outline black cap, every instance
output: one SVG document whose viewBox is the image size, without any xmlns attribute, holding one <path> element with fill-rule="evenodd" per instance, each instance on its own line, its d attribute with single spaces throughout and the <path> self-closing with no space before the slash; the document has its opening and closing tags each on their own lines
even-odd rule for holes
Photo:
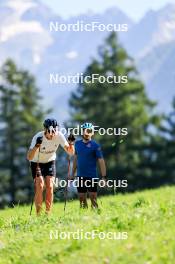
<svg viewBox="0 0 175 264">
<path fill-rule="evenodd" d="M 43 125 L 45 129 L 50 129 L 48 128 L 52 126 L 54 128 L 58 127 L 58 125 L 57 120 L 52 118 L 49 118 L 45 120 L 43 124 Z"/>
</svg>

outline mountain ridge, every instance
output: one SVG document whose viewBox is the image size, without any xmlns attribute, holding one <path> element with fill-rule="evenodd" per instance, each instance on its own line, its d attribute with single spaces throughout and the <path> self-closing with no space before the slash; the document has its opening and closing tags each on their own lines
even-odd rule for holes
<svg viewBox="0 0 175 264">
<path fill-rule="evenodd" d="M 159 108 L 161 111 L 170 104 L 170 100 L 174 94 L 174 67 L 170 59 L 169 54 L 174 55 L 175 51 L 171 43 L 175 42 L 175 4 L 168 4 L 164 7 L 156 11 L 152 10 L 148 11 L 137 23 L 122 11 L 118 8 L 109 8 L 102 13 L 97 14 L 95 13 L 83 14 L 66 19 L 63 19 L 48 7 L 39 1 L 27 0 L 25 2 L 21 0 L 9 0 L 5 2 L 0 1 L 1 20 L 0 29 L 0 63 L 2 64 L 7 58 L 11 57 L 20 67 L 24 67 L 30 71 L 37 77 L 38 85 L 41 89 L 41 93 L 45 98 L 44 103 L 57 108 L 57 103 L 61 97 L 60 108 L 54 112 L 61 117 L 63 111 L 64 113 L 63 119 L 68 118 L 68 108 L 67 103 L 70 92 L 77 87 L 71 85 L 49 86 L 49 73 L 58 72 L 61 74 L 72 74 L 83 71 L 90 62 L 92 57 L 97 57 L 97 49 L 103 42 L 109 33 L 105 32 L 49 32 L 49 21 L 59 21 L 59 23 L 74 23 L 80 19 L 89 24 L 92 20 L 106 24 L 110 23 L 123 24 L 128 24 L 128 32 L 122 32 L 118 33 L 120 42 L 126 49 L 129 54 L 134 58 L 142 79 L 146 82 L 146 90 L 153 99 L 157 99 L 159 103 Z M 167 84 L 169 92 L 166 107 L 164 101 L 165 93 L 160 97 L 160 90 L 164 89 L 165 84 L 161 79 L 166 75 L 164 71 L 164 62 L 169 75 L 173 78 L 167 80 Z M 164 52 L 161 57 L 160 52 Z M 160 82 L 158 76 L 161 75 Z M 48 99 L 48 90 L 50 95 Z M 19 9 L 20 2 L 22 4 Z M 150 69 L 150 61 L 152 66 Z"/>
</svg>

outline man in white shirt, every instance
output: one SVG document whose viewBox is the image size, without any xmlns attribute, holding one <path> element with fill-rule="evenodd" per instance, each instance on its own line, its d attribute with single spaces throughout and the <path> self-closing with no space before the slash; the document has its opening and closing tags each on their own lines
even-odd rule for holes
<svg viewBox="0 0 175 264">
<path fill-rule="evenodd" d="M 53 201 L 53 181 L 56 174 L 55 162 L 56 158 L 56 152 L 60 144 L 69 155 L 74 155 L 74 147 L 73 145 L 74 139 L 72 136 L 68 137 L 68 142 L 63 134 L 59 130 L 57 121 L 54 119 L 46 119 L 44 122 L 44 131 L 38 132 L 33 138 L 31 143 L 30 148 L 27 154 L 27 158 L 31 164 L 31 169 L 35 187 L 35 196 L 34 201 L 35 199 L 36 212 L 38 216 L 42 210 L 43 192 L 45 186 L 46 188 L 46 195 L 45 199 L 46 207 L 46 213 L 48 214 L 51 210 L 52 205 Z"/>
</svg>

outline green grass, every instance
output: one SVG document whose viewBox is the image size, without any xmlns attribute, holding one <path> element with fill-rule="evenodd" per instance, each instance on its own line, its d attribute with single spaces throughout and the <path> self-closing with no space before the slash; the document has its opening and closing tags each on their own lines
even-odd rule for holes
<svg viewBox="0 0 175 264">
<path fill-rule="evenodd" d="M 89 264 L 94 264 L 98 263 L 103 264 L 113 263 L 126 264 L 175 264 L 175 187 L 160 188 L 162 189 L 148 191 L 126 195 L 118 195 L 100 199 L 103 204 L 99 203 L 102 210 L 98 211 L 84 210 L 80 211 L 78 201 L 68 202 L 65 216 L 63 210 L 64 205 L 60 203 L 54 205 L 52 216 L 48 219 L 43 216 L 36 218 L 34 212 L 31 218 L 29 216 L 30 207 L 17 207 L 13 209 L 7 209 L 0 212 L 0 264 L 46 264 L 50 263 L 57 264 L 61 263 L 68 264 L 78 263 Z M 54 239 L 50 239 L 50 231 L 59 232 L 77 231 L 79 229 L 85 231 L 97 230 L 100 232 L 127 232 L 128 238 L 124 240 L 111 240 L 107 239 L 101 240 L 97 238 L 89 240 L 84 239 L 80 240 L 72 239 L 68 240 Z"/>
</svg>

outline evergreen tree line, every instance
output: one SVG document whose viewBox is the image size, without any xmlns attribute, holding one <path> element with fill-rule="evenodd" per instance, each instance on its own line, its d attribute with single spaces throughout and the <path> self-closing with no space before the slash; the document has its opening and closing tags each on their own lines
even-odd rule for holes
<svg viewBox="0 0 175 264">
<path fill-rule="evenodd" d="M 70 99 L 71 118 L 68 123 L 74 126 L 83 122 L 92 122 L 94 125 L 105 128 L 127 128 L 128 133 L 127 136 L 117 135 L 100 135 L 96 132 L 95 139 L 101 144 L 107 166 L 107 175 L 109 179 L 114 179 L 121 180 L 126 179 L 128 183 L 127 191 L 132 191 L 148 188 L 153 188 L 168 184 L 173 184 L 175 180 L 175 101 L 172 97 L 172 111 L 167 115 L 161 115 L 156 113 L 156 103 L 149 99 L 145 91 L 145 87 L 141 79 L 132 59 L 118 41 L 116 34 L 112 33 L 105 41 L 103 45 L 99 47 L 97 59 L 93 59 L 89 66 L 85 69 L 84 76 L 89 76 L 96 74 L 106 76 L 128 76 L 128 83 L 101 83 L 97 80 L 93 83 L 84 83 L 79 85 L 76 91 L 71 94 Z M 43 120 L 50 110 L 44 108 L 42 104 L 42 98 L 36 85 L 35 79 L 29 72 L 19 69 L 12 60 L 7 60 L 1 68 L 0 77 L 0 179 L 0 206 L 22 203 L 30 201 L 33 188 L 32 180 L 26 155 L 31 139 L 36 132 L 42 129 L 42 124 Z M 62 168 L 65 173 L 66 163 L 66 159 L 62 153 L 59 155 L 60 162 L 65 164 L 59 164 L 59 175 L 61 178 Z M 122 189 L 119 191 L 126 191 Z"/>
</svg>

